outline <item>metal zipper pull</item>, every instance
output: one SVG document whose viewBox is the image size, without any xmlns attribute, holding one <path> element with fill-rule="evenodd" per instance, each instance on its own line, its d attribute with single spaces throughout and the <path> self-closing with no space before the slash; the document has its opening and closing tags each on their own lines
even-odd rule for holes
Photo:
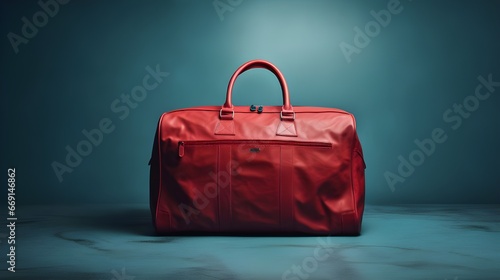
<svg viewBox="0 0 500 280">
<path fill-rule="evenodd" d="M 184 149 L 185 143 L 182 141 L 180 141 L 178 145 L 178 155 L 181 159 L 184 155 Z"/>
</svg>

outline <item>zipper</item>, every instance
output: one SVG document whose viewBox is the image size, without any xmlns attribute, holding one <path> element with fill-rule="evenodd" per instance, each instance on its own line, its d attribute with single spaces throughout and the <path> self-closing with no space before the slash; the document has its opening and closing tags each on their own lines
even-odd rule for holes
<svg viewBox="0 0 500 280">
<path fill-rule="evenodd" d="M 184 151 L 185 143 L 184 141 L 180 141 L 178 145 L 178 155 L 179 157 L 183 157 L 184 155 Z"/>
<path fill-rule="evenodd" d="M 294 141 L 272 140 L 194 140 L 192 141 L 179 141 L 178 146 L 178 157 L 184 157 L 185 146 L 208 145 L 240 144 L 244 143 L 248 143 L 264 145 L 298 146 L 307 147 L 332 148 L 332 144 L 324 142 L 300 141 Z"/>
</svg>

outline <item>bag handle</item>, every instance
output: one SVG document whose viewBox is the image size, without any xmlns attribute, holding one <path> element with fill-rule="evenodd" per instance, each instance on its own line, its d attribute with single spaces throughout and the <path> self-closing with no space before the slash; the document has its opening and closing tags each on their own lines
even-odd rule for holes
<svg viewBox="0 0 500 280">
<path fill-rule="evenodd" d="M 235 71 L 230 80 L 228 85 L 225 104 L 224 103 L 220 112 L 220 119 L 234 119 L 234 113 L 232 101 L 232 93 L 234 84 L 238 76 L 244 72 L 251 69 L 256 68 L 263 68 L 268 70 L 272 72 L 277 77 L 279 82 L 281 86 L 283 98 L 283 105 L 282 110 L 280 114 L 282 119 L 295 119 L 295 114 L 291 105 L 290 102 L 288 87 L 285 79 L 283 75 L 276 66 L 269 62 L 264 60 L 252 60 L 247 62 L 242 65 Z"/>
</svg>

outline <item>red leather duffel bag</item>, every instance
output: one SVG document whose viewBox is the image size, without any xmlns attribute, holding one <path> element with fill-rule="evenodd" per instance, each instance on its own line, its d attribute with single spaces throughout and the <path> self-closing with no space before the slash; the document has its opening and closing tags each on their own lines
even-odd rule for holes
<svg viewBox="0 0 500 280">
<path fill-rule="evenodd" d="M 360 233 L 364 204 L 365 184 L 364 173 L 365 167 L 361 146 L 357 136 L 355 120 L 352 114 L 338 109 L 294 106 L 290 104 L 288 88 L 284 76 L 273 64 L 263 60 L 252 60 L 239 67 L 229 81 L 225 103 L 221 106 L 207 106 L 182 109 L 164 113 L 159 120 L 152 152 L 150 175 L 150 205 L 155 228 L 159 234 L 264 234 L 356 235 Z M 274 73 L 280 82 L 283 96 L 283 106 L 232 106 L 232 91 L 235 80 L 242 73 L 253 68 L 264 68 Z"/>
</svg>

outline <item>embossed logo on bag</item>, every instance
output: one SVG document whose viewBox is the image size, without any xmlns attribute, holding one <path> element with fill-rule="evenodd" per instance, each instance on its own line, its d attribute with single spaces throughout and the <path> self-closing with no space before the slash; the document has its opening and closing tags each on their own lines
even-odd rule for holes
<svg viewBox="0 0 500 280">
<path fill-rule="evenodd" d="M 260 148 L 256 147 L 252 147 L 254 148 L 250 148 L 250 152 L 255 153 L 256 153 L 260 152 Z"/>
</svg>

